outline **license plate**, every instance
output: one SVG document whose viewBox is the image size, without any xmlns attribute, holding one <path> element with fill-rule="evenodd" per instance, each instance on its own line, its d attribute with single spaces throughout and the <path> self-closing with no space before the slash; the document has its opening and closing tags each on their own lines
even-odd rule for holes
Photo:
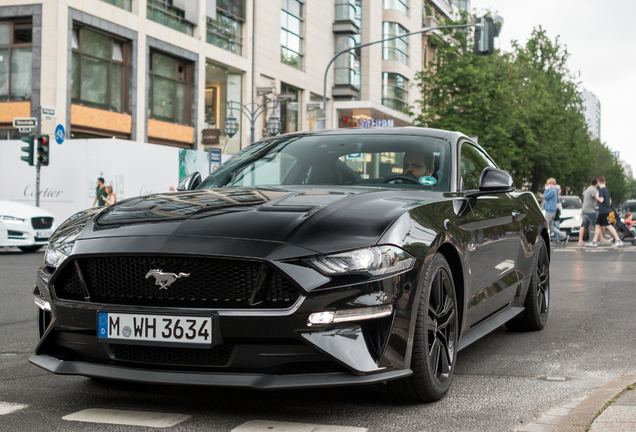
<svg viewBox="0 0 636 432">
<path fill-rule="evenodd" d="M 212 346 L 212 317 L 179 316 L 157 315 L 112 313 L 98 312 L 98 336 L 101 341 L 113 341 L 140 342 L 144 344 L 155 344 L 159 345 L 170 344 L 206 346 Z"/>
<path fill-rule="evenodd" d="M 45 238 L 49 238 L 51 234 L 51 230 L 45 230 L 43 231 L 36 231 L 35 239 Z"/>
</svg>

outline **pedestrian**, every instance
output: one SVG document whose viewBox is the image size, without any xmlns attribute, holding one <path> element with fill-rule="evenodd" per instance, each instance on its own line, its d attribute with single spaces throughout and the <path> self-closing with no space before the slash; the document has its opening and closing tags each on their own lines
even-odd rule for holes
<svg viewBox="0 0 636 432">
<path fill-rule="evenodd" d="M 106 204 L 104 205 L 112 205 L 116 203 L 117 199 L 116 195 L 113 191 L 113 190 L 112 186 L 106 186 L 105 188 L 107 195 L 105 199 Z"/>
<path fill-rule="evenodd" d="M 556 213 L 555 211 L 554 224 L 555 228 L 560 229 L 560 227 L 562 204 L 558 202 Z M 554 242 L 558 242 L 558 235 L 555 233 L 553 233 L 553 240 Z"/>
<path fill-rule="evenodd" d="M 625 214 L 623 223 L 625 224 L 632 234 L 632 235 L 636 237 L 636 227 L 633 227 L 632 213 L 630 212 L 626 212 Z"/>
<path fill-rule="evenodd" d="M 557 209 L 558 195 L 558 187 L 554 178 L 549 178 L 546 183 L 543 197 L 545 202 L 545 217 L 549 227 L 550 232 L 557 235 L 559 240 L 564 240 L 564 246 L 567 246 L 569 239 L 569 235 L 566 233 L 561 231 L 554 226 L 554 220 Z"/>
<path fill-rule="evenodd" d="M 611 224 L 609 220 L 610 213 L 612 212 L 611 203 L 611 195 L 609 190 L 606 186 L 604 176 L 598 176 L 598 182 L 599 190 L 596 198 L 599 203 L 599 208 L 598 215 L 595 227 L 595 235 L 592 241 L 587 243 L 587 246 L 594 247 L 598 247 L 598 242 L 602 240 L 602 234 L 601 227 L 607 227 L 607 228 L 613 236 L 615 240 L 611 247 L 618 247 L 623 244 L 615 229 Z"/>
<path fill-rule="evenodd" d="M 586 229 L 591 229 L 591 227 L 595 225 L 598 217 L 596 210 L 597 201 L 596 199 L 598 192 L 596 188 L 598 183 L 597 179 L 592 179 L 588 188 L 584 190 L 583 195 L 582 218 L 581 226 L 579 236 L 579 245 L 584 245 L 584 234 Z"/>
<path fill-rule="evenodd" d="M 98 207 L 106 205 L 105 204 L 105 200 L 106 194 L 105 187 L 104 185 L 105 181 L 103 177 L 99 177 L 97 180 L 96 194 L 93 202 L 92 207 L 95 207 L 96 202 Z"/>
</svg>

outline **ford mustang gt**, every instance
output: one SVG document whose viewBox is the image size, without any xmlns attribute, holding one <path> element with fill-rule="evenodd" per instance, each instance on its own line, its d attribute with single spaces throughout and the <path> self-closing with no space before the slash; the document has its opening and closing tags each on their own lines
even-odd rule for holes
<svg viewBox="0 0 636 432">
<path fill-rule="evenodd" d="M 127 199 L 109 207 L 86 210 L 69 218 L 52 234 L 34 291 L 40 339 L 30 362 L 52 373 L 141 382 L 280 389 L 377 383 L 397 397 L 415 401 L 437 401 L 448 391 L 460 350 L 504 324 L 512 331 L 541 330 L 547 322 L 550 296 L 548 228 L 532 193 L 515 191 L 511 176 L 499 168 L 483 149 L 461 133 L 410 127 L 401 129 L 341 130 L 296 133 L 263 140 L 241 151 L 204 180 L 196 173 L 184 179 L 176 192 Z"/>
</svg>

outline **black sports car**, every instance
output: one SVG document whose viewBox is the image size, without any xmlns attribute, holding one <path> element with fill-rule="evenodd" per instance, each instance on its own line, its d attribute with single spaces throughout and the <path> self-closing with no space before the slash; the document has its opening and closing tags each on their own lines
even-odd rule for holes
<svg viewBox="0 0 636 432">
<path fill-rule="evenodd" d="M 271 389 L 385 383 L 391 393 L 410 400 L 433 401 L 446 394 L 453 375 L 457 352 L 503 324 L 512 330 L 539 330 L 546 324 L 549 308 L 549 246 L 547 224 L 532 193 L 515 191 L 509 174 L 499 169 L 483 149 L 461 133 L 411 127 L 398 129 L 340 130 L 290 134 L 258 142 L 237 154 L 202 182 L 197 173 L 184 179 L 178 192 L 131 198 L 109 207 L 83 211 L 66 220 L 51 238 L 34 292 L 39 311 L 40 340 L 30 362 L 53 373 L 143 382 L 245 387 Z"/>
</svg>

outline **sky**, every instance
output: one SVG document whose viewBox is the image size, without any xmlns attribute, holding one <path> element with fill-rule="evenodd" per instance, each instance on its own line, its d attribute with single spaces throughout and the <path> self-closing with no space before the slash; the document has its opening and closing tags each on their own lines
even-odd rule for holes
<svg viewBox="0 0 636 432">
<path fill-rule="evenodd" d="M 511 40 L 526 43 L 534 27 L 543 26 L 551 40 L 560 35 L 560 40 L 567 48 L 570 54 L 568 64 L 570 71 L 579 74 L 578 80 L 584 88 L 596 94 L 601 104 L 601 139 L 609 148 L 620 152 L 620 158 L 625 160 L 636 172 L 636 144 L 631 142 L 630 131 L 636 124 L 636 30 L 636 0 L 472 0 L 472 8 L 479 12 L 486 9 L 497 11 L 504 21 L 499 43 L 502 50 L 511 51 Z"/>
</svg>

